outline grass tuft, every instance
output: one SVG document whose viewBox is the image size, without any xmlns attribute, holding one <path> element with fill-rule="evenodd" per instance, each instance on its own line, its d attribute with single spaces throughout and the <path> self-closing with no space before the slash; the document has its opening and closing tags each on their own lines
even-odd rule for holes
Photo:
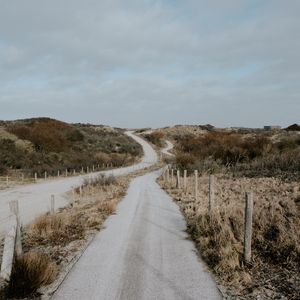
<svg viewBox="0 0 300 300">
<path fill-rule="evenodd" d="M 28 295 L 35 296 L 39 287 L 43 285 L 47 285 L 53 282 L 57 275 L 57 268 L 55 263 L 53 263 L 47 255 L 37 252 L 28 252 L 16 259 L 12 273 L 12 277 L 11 284 L 9 288 L 9 297 L 14 298 L 21 298 L 28 297 Z"/>
</svg>

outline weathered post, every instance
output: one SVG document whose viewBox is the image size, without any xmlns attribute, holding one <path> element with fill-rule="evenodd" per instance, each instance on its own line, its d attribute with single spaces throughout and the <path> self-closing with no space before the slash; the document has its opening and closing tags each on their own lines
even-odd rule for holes
<svg viewBox="0 0 300 300">
<path fill-rule="evenodd" d="M 215 198 L 214 200 L 215 195 L 214 184 L 214 177 L 215 176 L 211 175 L 209 177 L 209 212 L 211 212 L 214 206 L 214 202 Z"/>
<path fill-rule="evenodd" d="M 66 178 L 68 175 L 68 170 L 66 168 L 65 173 Z"/>
<path fill-rule="evenodd" d="M 87 167 L 87 173 L 89 173 L 89 167 Z"/>
<path fill-rule="evenodd" d="M 47 179 L 47 174 L 46 170 L 44 174 L 45 180 Z"/>
<path fill-rule="evenodd" d="M 94 173 L 95 168 L 94 165 L 92 167 Z"/>
<path fill-rule="evenodd" d="M 35 182 L 37 182 L 37 173 L 35 173 L 34 176 Z"/>
<path fill-rule="evenodd" d="M 57 176 L 60 177 L 60 171 L 58 169 Z"/>
<path fill-rule="evenodd" d="M 194 173 L 194 190 L 195 200 L 199 199 L 198 198 L 198 170 L 195 170 Z"/>
<path fill-rule="evenodd" d="M 171 187 L 173 187 L 173 183 L 174 171 L 175 170 L 171 169 Z"/>
<path fill-rule="evenodd" d="M 15 252 L 17 256 L 23 255 L 22 254 L 22 250 L 21 231 L 21 226 L 19 214 L 19 205 L 18 200 L 14 200 L 9 202 L 10 210 L 13 215 L 15 215 L 17 223 L 16 233 L 15 248 Z"/>
<path fill-rule="evenodd" d="M 170 176 L 170 171 L 168 166 L 166 171 L 167 173 L 166 172 L 167 179 L 167 183 L 169 186 Z"/>
<path fill-rule="evenodd" d="M 24 182 L 24 173 L 22 173 L 22 175 L 21 180 L 23 184 Z"/>
<path fill-rule="evenodd" d="M 183 175 L 183 187 L 185 193 L 187 189 L 187 170 L 184 170 Z"/>
<path fill-rule="evenodd" d="M 80 198 L 82 198 L 82 190 L 83 192 L 82 187 L 80 184 L 79 190 Z"/>
<path fill-rule="evenodd" d="M 55 210 L 55 197 L 52 193 L 51 198 L 50 209 L 50 213 L 53 214 L 54 214 Z"/>
<path fill-rule="evenodd" d="M 9 187 L 9 176 L 7 174 L 6 179 L 6 186 Z"/>
<path fill-rule="evenodd" d="M 73 175 L 76 175 L 76 171 L 77 170 L 73 169 Z"/>
<path fill-rule="evenodd" d="M 246 263 L 250 263 L 251 261 L 251 249 L 252 231 L 252 227 L 253 207 L 253 193 L 251 192 L 246 192 L 245 197 L 246 202 L 245 203 L 245 213 L 244 232 L 244 259 Z"/>
<path fill-rule="evenodd" d="M 2 261 L 0 275 L 0 279 L 3 280 L 3 286 L 0 287 L 4 290 L 0 291 L 2 299 L 7 299 L 5 293 L 6 295 L 6 290 L 8 285 L 9 285 L 12 269 L 14 260 L 16 235 L 17 235 L 17 221 L 15 216 L 11 217 L 12 222 L 10 230 L 7 233 L 5 237 L 2 257 Z"/>
<path fill-rule="evenodd" d="M 180 181 L 180 170 L 177 170 L 177 177 L 176 184 L 176 188 L 180 189 L 181 188 Z"/>
<path fill-rule="evenodd" d="M 84 168 L 82 166 L 81 171 L 81 173 L 84 173 Z"/>
</svg>

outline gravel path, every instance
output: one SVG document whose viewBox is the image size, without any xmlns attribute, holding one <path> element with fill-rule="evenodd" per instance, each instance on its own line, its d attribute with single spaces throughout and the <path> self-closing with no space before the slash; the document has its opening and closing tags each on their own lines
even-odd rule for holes
<svg viewBox="0 0 300 300">
<path fill-rule="evenodd" d="M 196 254 L 196 249 L 185 232 L 186 225 L 177 205 L 172 200 L 158 185 L 155 181 L 160 171 L 156 171 L 143 176 L 138 177 L 132 181 L 127 195 L 118 206 L 117 214 L 109 217 L 105 223 L 105 229 L 98 234 L 69 274 L 52 299 L 58 300 L 95 299 L 109 300 L 122 299 L 126 300 L 161 299 L 211 299 L 222 299 L 213 280 Z"/>
</svg>

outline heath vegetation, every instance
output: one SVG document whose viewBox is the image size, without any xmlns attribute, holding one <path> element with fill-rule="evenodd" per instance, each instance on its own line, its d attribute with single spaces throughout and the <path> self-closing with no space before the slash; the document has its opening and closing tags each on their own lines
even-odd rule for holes
<svg viewBox="0 0 300 300">
<path fill-rule="evenodd" d="M 41 177 L 45 171 L 50 175 L 56 175 L 58 170 L 63 170 L 67 169 L 71 171 L 75 170 L 79 171 L 83 167 L 95 165 L 112 165 L 117 167 L 129 164 L 135 161 L 137 157 L 142 156 L 142 149 L 140 145 L 124 134 L 124 130 L 103 126 L 99 126 L 87 124 L 69 124 L 56 120 L 45 118 L 0 122 L 0 175 L 12 174 L 21 172 L 26 175 L 31 175 L 36 172 Z"/>
</svg>

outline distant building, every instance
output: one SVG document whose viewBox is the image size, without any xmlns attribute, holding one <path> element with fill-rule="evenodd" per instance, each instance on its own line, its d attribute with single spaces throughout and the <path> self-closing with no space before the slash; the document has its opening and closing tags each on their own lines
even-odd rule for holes
<svg viewBox="0 0 300 300">
<path fill-rule="evenodd" d="M 264 130 L 270 131 L 271 130 L 280 130 L 281 128 L 281 126 L 275 125 L 267 125 L 269 126 L 264 126 Z"/>
</svg>

